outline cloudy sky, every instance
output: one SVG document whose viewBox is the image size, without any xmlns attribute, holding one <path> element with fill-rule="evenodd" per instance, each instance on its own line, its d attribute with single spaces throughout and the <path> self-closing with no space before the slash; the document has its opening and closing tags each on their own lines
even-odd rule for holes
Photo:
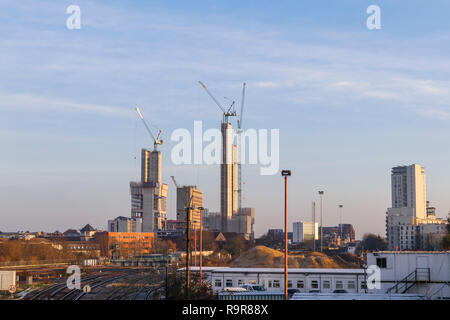
<svg viewBox="0 0 450 320">
<path fill-rule="evenodd" d="M 62 231 L 89 223 L 98 228 L 106 228 L 106 221 L 119 215 L 129 216 L 129 181 L 138 179 L 140 147 L 151 147 L 152 142 L 132 108 L 140 106 L 149 122 L 163 130 L 163 180 L 169 184 L 169 218 L 175 218 L 175 189 L 169 178 L 173 174 L 180 184 L 195 184 L 204 191 L 205 206 L 214 211 L 219 210 L 219 168 L 215 166 L 174 165 L 170 158 L 172 131 L 178 128 L 193 130 L 193 120 L 202 120 L 204 128 L 219 128 L 221 113 L 196 81 L 203 80 L 225 105 L 224 96 L 239 99 L 242 82 L 247 82 L 244 128 L 280 129 L 280 166 L 291 169 L 289 210 L 290 222 L 311 219 L 311 201 L 318 201 L 317 190 L 324 190 L 324 225 L 335 225 L 339 222 L 338 205 L 344 204 L 344 222 L 354 224 L 358 238 L 368 231 L 384 235 L 385 211 L 390 205 L 390 170 L 391 166 L 418 163 L 426 167 L 429 199 L 443 218 L 450 210 L 450 40 L 449 1 L 219 1 L 18 1 L 0 0 L 0 231 L 31 230 Z M 256 208 L 255 230 L 258 237 L 269 228 L 282 228 L 283 186 L 280 175 L 260 176 L 258 165 L 245 165 L 244 205 Z M 67 8 L 71 3 L 81 7 L 81 30 L 70 30 L 66 28 Z M 381 30 L 368 30 L 366 8 L 377 3 L 381 9 Z"/>
</svg>

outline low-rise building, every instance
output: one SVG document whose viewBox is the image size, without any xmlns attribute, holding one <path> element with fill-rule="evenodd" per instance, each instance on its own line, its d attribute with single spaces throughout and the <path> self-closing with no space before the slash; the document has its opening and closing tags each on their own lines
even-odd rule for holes
<svg viewBox="0 0 450 320">
<path fill-rule="evenodd" d="M 101 255 L 112 258 L 116 258 L 138 256 L 151 253 L 151 250 L 154 239 L 154 232 L 99 232 L 95 234 L 95 241 L 100 244 Z"/>
<path fill-rule="evenodd" d="M 323 234 L 324 240 L 328 245 L 333 246 L 342 246 L 345 244 L 350 243 L 355 241 L 355 232 L 354 228 L 352 224 L 340 224 L 337 226 L 327 227 L 323 227 Z M 320 227 L 319 230 L 320 233 Z"/>
<path fill-rule="evenodd" d="M 81 235 L 79 231 L 74 229 L 69 229 L 64 232 L 63 233 L 64 239 L 70 241 L 80 241 L 81 239 Z"/>
<path fill-rule="evenodd" d="M 141 232 L 142 230 L 142 226 L 141 219 L 137 218 L 130 218 L 122 216 L 120 216 L 112 220 L 108 220 L 108 229 L 107 227 L 108 232 Z"/>
<path fill-rule="evenodd" d="M 288 271 L 288 289 L 296 289 L 300 292 L 315 292 L 330 293 L 336 290 L 344 290 L 350 293 L 356 293 L 365 292 L 366 284 L 365 272 L 364 269 L 334 269 L 312 268 L 290 268 Z M 228 288 L 238 287 L 245 284 L 257 284 L 261 285 L 268 291 L 279 292 L 284 290 L 284 268 L 241 268 L 219 267 L 203 267 L 202 270 L 215 293 L 219 292 Z M 191 272 L 199 272 L 199 267 L 191 267 Z"/>
<path fill-rule="evenodd" d="M 414 293 L 421 294 L 431 299 L 450 299 L 450 251 L 385 251 L 369 253 L 367 256 L 367 266 L 375 265 L 380 268 L 380 288 L 369 289 L 369 292 L 378 293 Z"/>
<path fill-rule="evenodd" d="M 240 234 L 247 240 L 254 240 L 253 224 L 254 226 L 254 208 L 247 207 L 249 208 L 240 208 L 237 214 L 234 214 L 231 218 L 227 220 L 227 228 L 228 232 L 234 232 Z"/>
<path fill-rule="evenodd" d="M 81 230 L 80 228 L 80 240 L 83 241 L 87 241 L 91 240 L 96 232 L 96 228 L 95 230 L 90 224 L 86 224 Z"/>
<path fill-rule="evenodd" d="M 301 243 L 307 241 L 312 241 L 313 239 L 317 240 L 319 239 L 318 224 L 317 222 L 294 222 L 293 225 L 293 243 Z"/>
</svg>

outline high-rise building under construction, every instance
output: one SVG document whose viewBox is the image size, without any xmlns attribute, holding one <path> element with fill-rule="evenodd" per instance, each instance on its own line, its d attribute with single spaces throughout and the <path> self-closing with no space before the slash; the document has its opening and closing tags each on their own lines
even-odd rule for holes
<svg viewBox="0 0 450 320">
<path fill-rule="evenodd" d="M 161 152 L 155 150 L 151 151 L 147 149 L 142 149 L 141 154 L 141 182 L 130 182 L 131 204 L 131 214 L 132 218 L 140 218 L 142 221 L 142 232 L 153 232 L 162 229 L 163 222 L 166 218 L 168 185 L 161 182 Z"/>
<path fill-rule="evenodd" d="M 221 128 L 222 134 L 222 155 L 221 174 L 220 178 L 221 182 L 221 194 L 220 198 L 221 204 L 221 225 L 223 231 L 228 231 L 228 220 L 238 212 L 237 197 L 238 186 L 237 185 L 237 146 L 233 144 L 232 125 L 227 122 L 222 122 Z"/>
<path fill-rule="evenodd" d="M 186 217 L 187 207 L 190 207 L 189 212 L 190 215 L 189 218 L 191 229 L 200 229 L 201 215 L 202 213 L 200 208 L 204 207 L 203 206 L 203 195 L 201 191 L 195 186 L 184 186 L 180 187 L 177 187 L 177 220 L 182 221 L 186 221 Z"/>
<path fill-rule="evenodd" d="M 221 124 L 222 142 L 222 156 L 220 168 L 220 214 L 213 213 L 207 217 L 209 228 L 215 229 L 220 224 L 220 231 L 231 232 L 235 232 L 243 234 L 249 239 L 253 238 L 254 208 L 241 208 L 241 200 L 242 194 L 241 181 L 241 165 L 238 166 L 238 157 L 242 157 L 238 152 L 238 146 L 233 143 L 233 135 L 232 126 L 227 118 L 237 116 L 234 106 L 234 100 L 227 111 L 214 96 L 209 91 L 203 82 L 199 81 L 200 84 L 223 112 L 223 120 Z M 240 120 L 238 120 L 238 127 L 239 133 L 242 133 L 242 117 L 245 88 L 245 82 L 243 85 L 243 93 L 241 101 L 241 107 Z M 220 223 L 218 223 L 217 219 L 220 219 Z"/>
</svg>

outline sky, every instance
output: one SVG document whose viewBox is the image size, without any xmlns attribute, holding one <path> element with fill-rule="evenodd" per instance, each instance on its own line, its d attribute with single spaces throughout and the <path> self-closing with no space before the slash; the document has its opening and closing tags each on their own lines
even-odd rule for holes
<svg viewBox="0 0 450 320">
<path fill-rule="evenodd" d="M 203 120 L 203 128 L 220 128 L 221 112 L 197 82 L 201 79 L 225 105 L 224 96 L 240 100 L 242 81 L 247 83 L 243 127 L 280 130 L 280 167 L 293 170 L 289 182 L 289 230 L 294 221 L 311 221 L 311 202 L 319 200 L 317 192 L 324 189 L 323 219 L 325 227 L 339 223 L 338 205 L 343 204 L 343 222 L 354 224 L 357 238 L 368 232 L 385 235 L 385 211 L 390 205 L 390 170 L 393 166 L 417 163 L 424 166 L 427 174 L 427 195 L 439 217 L 445 217 L 450 210 L 450 20 L 450 1 L 384 1 L 380 0 L 304 1 L 26 1 L 0 0 L 0 231 L 64 231 L 69 228 L 80 228 L 87 223 L 105 229 L 107 220 L 130 214 L 129 181 L 139 180 L 140 148 L 152 146 L 152 141 L 133 109 L 139 106 L 150 124 L 163 130 L 163 181 L 169 185 L 168 218 L 175 219 L 176 193 L 169 176 L 174 175 L 179 184 L 195 184 L 204 192 L 204 206 L 213 211 L 219 211 L 219 167 L 215 165 L 174 165 L 169 154 L 175 143 L 169 138 L 175 129 L 184 128 L 192 132 L 194 120 Z M 283 181 L 280 175 L 261 176 L 258 165 L 243 165 L 243 205 L 255 207 L 255 232 L 258 237 L 271 228 L 283 228 Z M 381 30 L 368 30 L 366 8 L 374 3 L 381 8 Z M 81 29 L 68 30 L 66 8 L 73 3 L 81 8 Z"/>
</svg>

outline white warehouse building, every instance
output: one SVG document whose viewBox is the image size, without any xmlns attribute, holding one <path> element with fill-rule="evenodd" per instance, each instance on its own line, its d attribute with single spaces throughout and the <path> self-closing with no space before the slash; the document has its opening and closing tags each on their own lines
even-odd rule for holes
<svg viewBox="0 0 450 320">
<path fill-rule="evenodd" d="M 367 254 L 367 265 L 377 265 L 380 269 L 381 288 L 369 290 L 370 292 L 377 293 L 387 292 L 388 293 L 414 293 L 423 295 L 430 299 L 450 299 L 450 251 L 381 251 Z"/>
<path fill-rule="evenodd" d="M 288 272 L 288 288 L 296 289 L 300 292 L 332 292 L 335 290 L 345 290 L 350 293 L 361 293 L 366 291 L 365 273 L 364 269 L 333 269 L 311 268 L 290 268 Z M 219 267 L 205 267 L 201 270 L 211 284 L 214 293 L 216 293 L 228 288 L 238 287 L 244 284 L 260 284 L 268 291 L 278 292 L 284 289 L 284 268 L 241 268 Z M 191 267 L 191 271 L 195 272 L 199 272 L 199 267 Z"/>
<path fill-rule="evenodd" d="M 363 295 L 358 299 L 401 299 L 402 294 L 406 298 L 412 295 L 414 299 L 450 299 L 450 251 L 381 251 L 367 254 L 367 266 L 379 266 L 379 282 L 372 288 L 372 272 L 363 268 L 359 269 L 292 268 L 288 269 L 288 289 L 296 289 L 301 294 L 331 294 L 336 290 L 350 294 L 358 294 Z M 284 268 L 242 268 L 220 267 L 203 267 L 203 272 L 205 279 L 210 282 L 214 293 L 222 292 L 228 288 L 235 288 L 245 284 L 255 284 L 262 285 L 268 293 L 277 293 L 284 291 Z M 199 267 L 191 267 L 191 272 L 199 272 Z"/>
</svg>

